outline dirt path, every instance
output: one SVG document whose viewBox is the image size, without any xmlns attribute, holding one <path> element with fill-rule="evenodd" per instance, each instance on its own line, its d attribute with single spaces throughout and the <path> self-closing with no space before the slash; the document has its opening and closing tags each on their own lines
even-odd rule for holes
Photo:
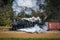
<svg viewBox="0 0 60 40">
<path fill-rule="evenodd" d="M 2 31 L 4 32 L 0 31 L 0 38 L 60 38 L 60 32 L 59 31 L 55 32 L 57 31 L 49 31 L 45 33 L 37 33 L 39 34 L 33 33 L 29 33 L 16 31 L 4 31 L 6 32 Z"/>
</svg>

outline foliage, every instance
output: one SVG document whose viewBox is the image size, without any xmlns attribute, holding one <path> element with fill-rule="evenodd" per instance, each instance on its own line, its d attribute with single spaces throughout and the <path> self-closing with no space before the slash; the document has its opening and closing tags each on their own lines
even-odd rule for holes
<svg viewBox="0 0 60 40">
<path fill-rule="evenodd" d="M 0 26 L 6 26 L 6 23 L 1 21 L 0 22 Z"/>
<path fill-rule="evenodd" d="M 47 4 L 46 11 L 47 12 L 49 17 L 48 18 L 51 22 L 52 20 L 55 21 L 60 21 L 59 17 L 60 19 L 60 0 L 46 0 Z"/>
<path fill-rule="evenodd" d="M 10 5 L 6 5 L 6 6 L 2 8 L 1 6 L 0 9 L 0 25 L 4 25 L 2 26 L 6 25 L 10 25 L 11 22 L 13 18 L 13 13 Z"/>
<path fill-rule="evenodd" d="M 42 5 L 40 7 L 45 10 L 46 10 L 46 12 L 48 16 L 47 20 L 50 21 L 60 21 L 60 0 L 46 0 L 47 5 L 48 6 Z M 13 12 L 11 6 L 13 0 L 0 0 L 0 24 L 4 24 L 9 25 L 10 23 L 13 19 Z M 40 14 L 41 13 L 35 14 L 35 12 L 33 11 L 31 16 L 27 15 L 26 16 L 23 12 L 20 17 L 20 15 L 19 14 L 17 18 L 19 21 L 20 18 L 27 17 L 36 16 L 40 16 L 42 19 L 42 16 L 44 16 L 42 13 Z M 45 9 L 44 7 L 45 6 Z M 42 7 L 43 7 L 43 8 L 42 8 Z"/>
</svg>

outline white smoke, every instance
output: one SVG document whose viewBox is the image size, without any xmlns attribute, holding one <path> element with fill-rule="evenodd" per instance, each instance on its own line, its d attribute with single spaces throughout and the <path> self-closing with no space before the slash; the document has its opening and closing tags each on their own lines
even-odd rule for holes
<svg viewBox="0 0 60 40">
<path fill-rule="evenodd" d="M 39 11 L 40 11 L 39 6 L 40 4 L 44 4 L 44 1 L 46 0 L 14 0 L 12 6 L 14 13 L 14 14 L 16 17 L 19 13 L 24 12 L 26 13 L 24 14 L 31 15 L 33 9 L 36 13 Z M 43 11 L 42 8 L 41 10 Z"/>
<path fill-rule="evenodd" d="M 44 10 L 40 7 L 41 3 L 43 5 L 47 5 L 43 2 L 45 2 L 45 0 L 14 0 L 12 6 L 12 8 L 14 12 L 14 17 L 16 18 L 19 13 L 21 14 L 21 12 L 23 12 L 28 15 L 31 15 L 33 9 L 36 13 L 39 12 L 44 12 Z M 43 28 L 40 28 L 39 25 L 36 24 L 35 26 L 30 28 L 18 29 L 19 30 L 27 32 L 43 32 L 47 31 L 48 27 L 47 25 L 49 24 L 43 26 Z M 38 17 L 38 19 L 39 19 L 39 18 Z"/>
<path fill-rule="evenodd" d="M 40 26 L 36 24 L 36 25 L 33 26 L 35 27 L 25 28 L 21 29 L 17 29 L 18 31 L 29 32 L 33 32 L 31 33 L 38 32 L 36 33 L 42 32 L 46 32 L 48 29 L 48 23 L 46 21 L 45 25 L 41 26 L 43 27 L 41 29 Z"/>
</svg>

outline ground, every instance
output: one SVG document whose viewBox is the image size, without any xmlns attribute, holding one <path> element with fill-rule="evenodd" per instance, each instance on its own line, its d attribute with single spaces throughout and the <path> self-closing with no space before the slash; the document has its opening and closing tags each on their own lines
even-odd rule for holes
<svg viewBox="0 0 60 40">
<path fill-rule="evenodd" d="M 7 29 L 11 27 L 7 27 L 3 28 L 5 27 L 0 27 L 0 38 L 60 38 L 60 31 L 48 31 L 44 33 L 30 33 L 18 31 L 10 31 Z M 3 30 L 2 31 L 2 29 L 3 29 Z"/>
<path fill-rule="evenodd" d="M 0 38 L 60 38 L 60 32 L 56 31 L 58 32 L 54 31 L 49 31 L 45 33 L 37 33 L 39 34 L 35 33 L 29 33 L 17 31 L 0 31 Z"/>
</svg>

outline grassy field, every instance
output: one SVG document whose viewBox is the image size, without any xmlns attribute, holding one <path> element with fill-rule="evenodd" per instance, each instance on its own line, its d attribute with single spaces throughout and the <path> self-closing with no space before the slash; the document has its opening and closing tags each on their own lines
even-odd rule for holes
<svg viewBox="0 0 60 40">
<path fill-rule="evenodd" d="M 0 40 L 60 40 L 60 38 L 54 38 L 56 39 L 52 38 L 48 39 L 49 38 L 0 38 Z"/>
</svg>

